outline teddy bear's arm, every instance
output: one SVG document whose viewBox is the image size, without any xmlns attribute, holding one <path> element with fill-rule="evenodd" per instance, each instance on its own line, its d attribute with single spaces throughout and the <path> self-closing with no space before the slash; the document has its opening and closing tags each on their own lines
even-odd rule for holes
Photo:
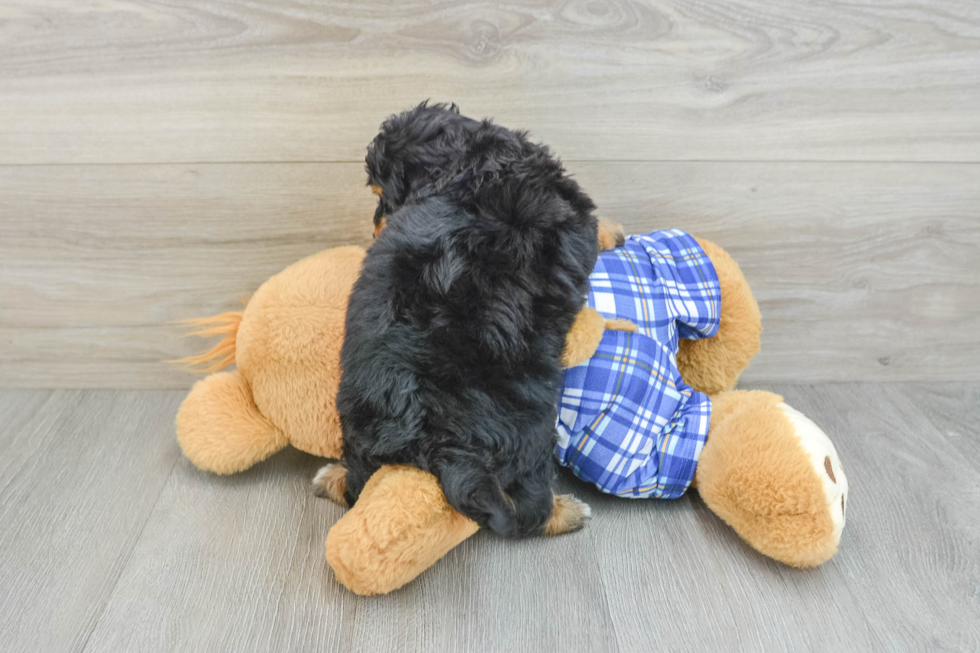
<svg viewBox="0 0 980 653">
<path fill-rule="evenodd" d="M 636 332 L 638 326 L 624 319 L 606 319 L 593 308 L 585 305 L 578 314 L 566 338 L 564 350 L 562 354 L 561 363 L 564 368 L 574 367 L 589 359 L 595 352 L 606 329 Z"/>
<path fill-rule="evenodd" d="M 718 332 L 714 337 L 695 340 L 680 339 L 677 355 L 677 365 L 684 381 L 696 390 L 711 395 L 733 388 L 742 372 L 760 348 L 761 316 L 758 305 L 746 280 L 738 265 L 724 249 L 707 240 L 695 238 L 713 265 L 719 281 L 721 294 L 720 321 Z"/>
</svg>

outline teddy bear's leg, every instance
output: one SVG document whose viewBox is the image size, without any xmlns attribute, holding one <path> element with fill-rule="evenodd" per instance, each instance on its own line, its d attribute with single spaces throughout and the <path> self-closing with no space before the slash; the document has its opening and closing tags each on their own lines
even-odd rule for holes
<svg viewBox="0 0 980 653">
<path fill-rule="evenodd" d="M 338 580 L 353 592 L 363 595 L 383 594 L 399 588 L 413 579 L 460 543 L 478 530 L 478 525 L 453 509 L 447 502 L 436 477 L 417 468 L 401 466 L 385 466 L 376 472 L 365 485 L 355 505 L 331 528 L 326 541 L 326 557 Z"/>
<path fill-rule="evenodd" d="M 176 420 L 178 440 L 185 455 L 200 469 L 220 474 L 228 474 L 242 471 L 267 458 L 289 444 L 286 436 L 260 413 L 254 402 L 250 388 L 243 378 L 236 371 L 213 374 L 197 382 L 179 409 Z"/>
<path fill-rule="evenodd" d="M 713 396 L 710 429 L 696 469 L 695 486 L 706 505 L 732 527 L 750 545 L 762 553 L 791 566 L 802 567 L 817 565 L 827 560 L 836 552 L 845 518 L 848 484 L 837 454 L 829 438 L 810 420 L 784 403 L 779 395 L 760 391 L 732 391 Z"/>
<path fill-rule="evenodd" d="M 714 337 L 695 340 L 680 339 L 677 357 L 678 367 L 685 382 L 695 389 L 710 395 L 733 388 L 742 372 L 760 348 L 761 317 L 757 303 L 739 267 L 724 249 L 707 240 L 697 239 L 711 261 L 719 279 L 721 291 L 721 306 L 719 331 Z"/>
</svg>

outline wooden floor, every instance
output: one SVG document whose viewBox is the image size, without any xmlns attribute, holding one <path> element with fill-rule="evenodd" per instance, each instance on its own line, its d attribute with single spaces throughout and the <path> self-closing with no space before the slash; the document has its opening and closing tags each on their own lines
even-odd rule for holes
<svg viewBox="0 0 980 653">
<path fill-rule="evenodd" d="M 783 567 L 750 550 L 693 495 L 674 502 L 622 500 L 602 495 L 569 478 L 562 481 L 591 504 L 596 515 L 584 532 L 556 539 L 507 542 L 479 532 L 406 588 L 382 598 L 358 598 L 337 585 L 324 561 L 324 537 L 342 509 L 311 494 L 308 482 L 321 460 L 287 450 L 247 473 L 224 479 L 199 472 L 181 457 L 172 431 L 182 391 L 0 391 L 0 649 L 7 651 L 358 651 L 435 653 L 441 651 L 978 651 L 980 641 L 980 384 L 922 384 L 770 385 L 825 428 L 837 445 L 851 487 L 848 518 L 838 555 L 820 568 L 804 571 Z"/>
</svg>

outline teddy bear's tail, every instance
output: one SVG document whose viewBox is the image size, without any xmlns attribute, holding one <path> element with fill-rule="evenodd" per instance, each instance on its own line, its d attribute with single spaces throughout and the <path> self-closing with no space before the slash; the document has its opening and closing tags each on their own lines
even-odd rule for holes
<svg viewBox="0 0 980 653">
<path fill-rule="evenodd" d="M 222 335 L 221 341 L 208 351 L 198 355 L 190 356 L 170 362 L 182 365 L 194 371 L 209 374 L 219 371 L 236 362 L 236 355 L 237 333 L 243 317 L 243 310 L 224 313 L 210 317 L 182 320 L 180 324 L 199 328 L 185 335 L 207 337 Z"/>
</svg>

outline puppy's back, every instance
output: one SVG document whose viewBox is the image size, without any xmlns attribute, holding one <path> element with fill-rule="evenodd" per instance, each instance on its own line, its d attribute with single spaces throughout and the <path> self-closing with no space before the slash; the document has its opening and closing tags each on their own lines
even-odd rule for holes
<svg viewBox="0 0 980 653">
<path fill-rule="evenodd" d="M 349 304 L 338 405 L 344 427 L 344 444 L 349 469 L 348 490 L 356 499 L 359 469 L 368 477 L 379 464 L 410 463 L 438 475 L 450 503 L 459 511 L 505 536 L 527 535 L 538 531 L 550 513 L 553 466 L 550 462 L 563 340 L 585 298 L 585 283 L 597 253 L 595 219 L 548 190 L 548 180 L 523 179 L 501 180 L 496 193 L 491 182 L 474 192 L 438 196 L 399 209 L 369 251 Z M 512 500 L 525 487 L 533 488 L 535 508 L 524 510 Z"/>
</svg>

